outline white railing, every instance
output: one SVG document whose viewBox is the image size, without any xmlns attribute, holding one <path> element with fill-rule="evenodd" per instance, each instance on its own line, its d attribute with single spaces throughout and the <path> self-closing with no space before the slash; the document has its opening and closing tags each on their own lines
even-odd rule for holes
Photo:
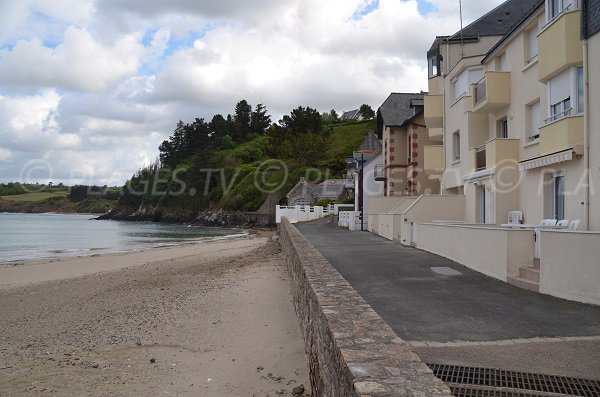
<svg viewBox="0 0 600 397">
<path fill-rule="evenodd" d="M 304 206 L 300 205 L 296 206 L 282 206 L 276 205 L 276 222 L 277 224 L 281 223 L 281 218 L 286 217 L 291 223 L 304 222 L 322 218 L 332 213 L 330 207 L 316 206 Z"/>
<path fill-rule="evenodd" d="M 338 226 L 340 227 L 347 228 L 351 231 L 361 231 L 361 226 L 360 211 L 339 211 Z M 362 224 L 362 230 L 368 231 L 368 224 L 366 216 Z"/>
</svg>

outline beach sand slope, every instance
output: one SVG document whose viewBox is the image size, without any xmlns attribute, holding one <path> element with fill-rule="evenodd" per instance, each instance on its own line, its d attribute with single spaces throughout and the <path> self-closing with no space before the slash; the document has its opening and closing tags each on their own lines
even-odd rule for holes
<svg viewBox="0 0 600 397">
<path fill-rule="evenodd" d="M 0 292 L 0 395 L 7 396 L 266 396 L 290 396 L 294 387 L 303 384 L 310 396 L 306 358 L 291 300 L 289 282 L 278 245 L 263 238 L 260 243 L 241 247 L 220 242 L 219 255 L 187 255 L 111 271 L 11 288 Z"/>
</svg>

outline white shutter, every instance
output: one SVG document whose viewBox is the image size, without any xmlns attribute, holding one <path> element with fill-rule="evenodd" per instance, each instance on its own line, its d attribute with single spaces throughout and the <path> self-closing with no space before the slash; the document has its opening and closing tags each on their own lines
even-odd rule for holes
<svg viewBox="0 0 600 397">
<path fill-rule="evenodd" d="M 549 84 L 550 88 L 550 105 L 555 104 L 571 96 L 570 88 L 571 84 L 571 71 L 572 70 L 568 69 L 550 80 Z"/>
<path fill-rule="evenodd" d="M 460 75 L 458 75 L 454 84 L 454 95 L 455 99 L 459 99 L 459 98 L 467 93 L 467 92 L 468 70 L 464 70 Z"/>
<path fill-rule="evenodd" d="M 528 45 L 529 49 L 528 58 L 529 56 L 528 61 L 532 59 L 537 55 L 538 55 L 539 50 L 538 49 L 538 37 L 537 39 L 538 27 L 536 26 L 528 32 Z"/>
<path fill-rule="evenodd" d="M 483 69 L 473 69 L 469 70 L 469 82 L 472 84 L 476 83 L 483 78 L 484 73 Z"/>
</svg>

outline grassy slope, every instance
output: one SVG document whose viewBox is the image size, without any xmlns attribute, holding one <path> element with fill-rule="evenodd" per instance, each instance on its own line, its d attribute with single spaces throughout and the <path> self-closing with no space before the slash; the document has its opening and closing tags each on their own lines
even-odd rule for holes
<svg viewBox="0 0 600 397">
<path fill-rule="evenodd" d="M 369 131 L 370 130 L 376 130 L 376 121 L 374 120 L 373 120 L 352 124 L 337 126 L 333 128 L 333 133 L 331 137 L 331 146 L 327 152 L 328 158 L 340 158 L 344 159 L 351 156 L 353 151 L 357 149 L 366 137 Z"/>
<path fill-rule="evenodd" d="M 64 191 L 65 192 L 49 192 L 29 193 L 14 195 L 2 196 L 0 198 L 7 201 L 18 202 L 38 202 L 52 198 L 65 198 L 68 192 Z"/>
</svg>

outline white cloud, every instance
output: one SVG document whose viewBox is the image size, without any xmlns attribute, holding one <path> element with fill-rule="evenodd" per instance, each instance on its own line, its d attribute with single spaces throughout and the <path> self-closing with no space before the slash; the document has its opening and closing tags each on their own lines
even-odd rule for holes
<svg viewBox="0 0 600 397">
<path fill-rule="evenodd" d="M 96 41 L 88 31 L 70 26 L 64 33 L 64 38 L 62 43 L 54 49 L 45 47 L 39 39 L 19 41 L 13 49 L 0 52 L 0 83 L 7 87 L 31 89 L 38 87 L 60 87 L 68 90 L 97 91 L 109 88 L 121 79 L 137 72 L 143 49 L 134 35 L 126 35 L 110 47 L 103 46 Z"/>
</svg>

